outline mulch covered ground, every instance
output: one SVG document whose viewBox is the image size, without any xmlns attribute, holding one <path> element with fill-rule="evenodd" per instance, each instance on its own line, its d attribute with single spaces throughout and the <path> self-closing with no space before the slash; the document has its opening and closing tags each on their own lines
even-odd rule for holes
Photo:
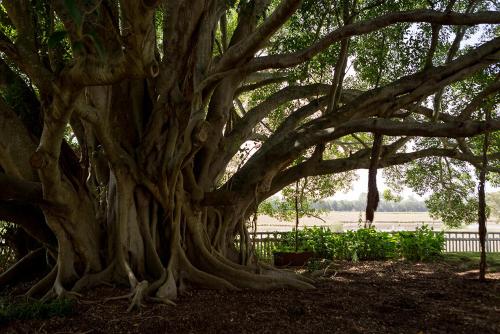
<svg viewBox="0 0 500 334">
<path fill-rule="evenodd" d="M 73 315 L 62 318 L 55 317 L 47 320 L 32 320 L 14 321 L 0 329 L 0 333 L 475 333 L 500 333 L 500 273 L 490 273 L 488 283 L 477 282 L 477 272 L 464 270 L 443 262 L 425 263 L 388 262 L 333 263 L 327 273 L 318 279 L 317 289 L 309 291 L 278 290 L 263 292 L 247 291 L 228 293 L 204 290 L 194 291 L 177 299 L 178 306 L 149 304 L 140 311 L 127 313 L 128 300 L 120 300 L 103 303 L 101 298 L 124 294 L 128 291 L 117 291 L 107 287 L 100 288 L 80 299 L 76 305 Z"/>
</svg>

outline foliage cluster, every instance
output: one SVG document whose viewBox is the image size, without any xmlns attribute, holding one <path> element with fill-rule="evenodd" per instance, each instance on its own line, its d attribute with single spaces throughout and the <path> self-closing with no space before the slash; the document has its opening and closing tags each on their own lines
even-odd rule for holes
<svg viewBox="0 0 500 334">
<path fill-rule="evenodd" d="M 347 190 L 356 174 L 352 173 L 341 173 L 301 179 L 294 184 L 287 186 L 282 189 L 282 197 L 278 199 L 274 197 L 262 202 L 259 207 L 259 212 L 284 221 L 294 221 L 296 217 L 300 218 L 305 217 L 314 217 L 321 219 L 319 215 L 328 209 L 324 206 L 319 205 L 321 199 L 332 196 L 338 191 L 343 191 Z"/>
<path fill-rule="evenodd" d="M 417 228 L 415 232 L 404 231 L 398 232 L 398 248 L 401 256 L 411 261 L 424 261 L 433 258 L 441 253 L 444 247 L 445 240 L 444 237 L 444 233 L 436 233 L 427 227 L 423 227 L 421 228 Z"/>
<path fill-rule="evenodd" d="M 366 228 L 340 233 L 333 232 L 328 229 L 316 227 L 303 229 L 298 231 L 298 251 L 313 251 L 318 258 L 337 259 L 356 261 L 363 260 L 382 260 L 390 258 L 402 258 L 412 261 L 428 261 L 440 256 L 444 248 L 445 241 L 443 232 L 436 232 L 424 224 L 415 231 L 388 232 L 378 231 L 373 228 Z M 295 230 L 283 235 L 275 248 L 275 252 L 295 251 Z"/>
<path fill-rule="evenodd" d="M 16 253 L 11 244 L 9 244 L 8 239 L 9 237 L 15 229 L 13 225 L 8 223 L 4 221 L 0 221 L 0 272 L 6 271 L 8 267 L 14 263 L 16 259 Z"/>
<path fill-rule="evenodd" d="M 496 191 L 498 192 L 491 193 L 486 196 L 487 203 L 491 211 L 491 215 L 496 217 L 500 217 L 500 191 Z"/>
</svg>

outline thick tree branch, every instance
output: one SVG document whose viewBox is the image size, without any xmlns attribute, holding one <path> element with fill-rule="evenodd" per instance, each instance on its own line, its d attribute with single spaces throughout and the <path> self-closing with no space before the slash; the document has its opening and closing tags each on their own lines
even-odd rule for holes
<svg viewBox="0 0 500 334">
<path fill-rule="evenodd" d="M 9 17 L 15 26 L 17 34 L 15 45 L 17 52 L 9 52 L 13 60 L 20 69 L 26 73 L 43 93 L 51 93 L 52 89 L 52 85 L 53 75 L 50 70 L 45 67 L 39 56 L 35 38 L 35 28 L 33 24 L 33 16 L 32 7 L 29 1 L 24 0 L 18 1 L 8 1 L 3 3 Z M 0 39 L 3 43 L 5 42 L 4 35 Z"/>
<path fill-rule="evenodd" d="M 273 68 L 284 68 L 294 66 L 309 60 L 332 44 L 346 38 L 353 36 L 367 34 L 396 23 L 405 22 L 424 22 L 445 25 L 459 25 L 490 24 L 500 23 L 500 12 L 479 12 L 472 14 L 450 13 L 446 13 L 430 10 L 415 10 L 413 11 L 389 13 L 370 20 L 361 21 L 345 26 L 334 31 L 322 38 L 318 42 L 303 50 L 289 54 L 272 55 L 253 59 L 245 66 L 241 70 L 248 72 L 253 72 Z"/>
<path fill-rule="evenodd" d="M 21 58 L 18 51 L 16 47 L 5 34 L 1 31 L 0 32 L 0 51 L 2 52 L 12 61 L 20 68 L 23 68 L 23 64 Z"/>
<path fill-rule="evenodd" d="M 363 149 L 349 157 L 329 160 L 324 160 L 314 164 L 307 162 L 291 167 L 281 172 L 274 178 L 271 186 L 269 192 L 265 194 L 264 198 L 271 196 L 284 187 L 293 183 L 300 178 L 347 172 L 359 169 L 369 169 L 370 163 L 370 149 Z M 378 163 L 378 168 L 383 168 L 392 166 L 405 164 L 422 158 L 433 157 L 447 157 L 477 165 L 481 165 L 481 157 L 463 153 L 454 149 L 430 148 L 412 152 L 400 153 L 384 153 L 391 150 L 385 145 L 382 150 L 382 154 Z M 495 160 L 500 160 L 500 153 L 496 153 L 488 156 L 488 159 Z"/>
<path fill-rule="evenodd" d="M 257 106 L 249 110 L 235 126 L 233 130 L 228 136 L 229 140 L 236 138 L 245 138 L 259 121 L 266 117 L 268 114 L 279 106 L 287 102 L 299 99 L 307 98 L 313 96 L 320 96 L 325 94 L 328 92 L 329 86 L 324 84 L 311 84 L 313 85 L 301 86 L 288 86 L 273 94 Z"/>
<path fill-rule="evenodd" d="M 493 82 L 490 84 L 478 94 L 469 102 L 459 115 L 459 119 L 464 120 L 470 118 L 472 114 L 480 108 L 485 99 L 491 95 L 496 93 L 500 91 L 500 74 L 498 74 Z"/>
<path fill-rule="evenodd" d="M 257 89 L 261 88 L 267 85 L 284 82 L 284 81 L 288 80 L 288 77 L 284 76 L 280 76 L 282 77 L 270 78 L 266 79 L 258 81 L 258 82 L 246 85 L 244 85 L 237 89 L 235 93 L 235 96 L 239 96 L 243 93 L 253 91 Z"/>
<path fill-rule="evenodd" d="M 464 78 L 492 63 L 500 59 L 500 38 L 496 38 L 446 65 L 426 70 L 400 79 L 384 87 L 366 92 L 350 103 L 341 108 L 337 113 L 329 114 L 313 120 L 297 129 L 277 142 L 270 141 L 272 144 L 264 144 L 261 148 L 238 172 L 233 178 L 249 181 L 261 182 L 273 172 L 273 168 L 267 164 L 264 170 L 260 164 L 264 161 L 273 161 L 275 168 L 293 159 L 307 148 L 357 132 L 373 132 L 392 136 L 417 135 L 425 136 L 460 137 L 473 136 L 488 131 L 493 131 L 499 127 L 498 120 L 490 123 L 464 122 L 456 122 L 445 124 L 438 124 L 411 122 L 397 122 L 385 119 L 376 120 L 367 117 L 374 115 L 388 115 L 430 94 L 434 91 L 453 82 Z"/>
<path fill-rule="evenodd" d="M 47 225 L 42 211 L 38 208 L 32 205 L 16 201 L 0 201 L 0 220 L 11 222 L 20 226 L 31 236 L 50 248 L 54 248 L 57 242 L 53 233 Z"/>
<path fill-rule="evenodd" d="M 224 54 L 222 58 L 215 68 L 213 72 L 222 72 L 239 62 L 250 57 L 266 43 L 269 39 L 297 9 L 302 1 L 300 0 L 282 0 L 281 2 L 272 14 L 252 33 L 243 40 L 230 47 Z"/>
<path fill-rule="evenodd" d="M 335 139 L 351 133 L 362 132 L 372 132 L 392 136 L 409 136 L 432 137 L 445 137 L 449 138 L 470 137 L 489 132 L 500 130 L 500 120 L 492 120 L 491 122 L 471 121 L 440 123 L 417 122 L 411 121 L 400 122 L 386 119 L 365 119 L 346 122 L 335 129 L 326 129 L 318 135 L 322 138 L 336 137 Z"/>
<path fill-rule="evenodd" d="M 0 172 L 0 189 L 3 189 L 0 193 L 0 200 L 15 200 L 22 201 L 34 204 L 42 202 L 42 185 L 38 182 L 25 181 L 5 174 Z"/>
</svg>

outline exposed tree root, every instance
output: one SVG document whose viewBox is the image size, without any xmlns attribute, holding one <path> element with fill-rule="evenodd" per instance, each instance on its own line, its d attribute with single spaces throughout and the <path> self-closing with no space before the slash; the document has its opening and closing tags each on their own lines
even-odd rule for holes
<svg viewBox="0 0 500 334">
<path fill-rule="evenodd" d="M 136 286 L 132 294 L 132 300 L 127 310 L 127 312 L 129 312 L 136 308 L 140 309 L 143 305 L 143 301 L 144 301 L 146 296 L 145 294 L 147 291 L 149 284 L 147 281 L 140 281 Z"/>
<path fill-rule="evenodd" d="M 115 268 L 114 262 L 104 270 L 98 273 L 85 275 L 76 282 L 71 290 L 71 291 L 75 292 L 79 292 L 85 289 L 91 288 L 95 286 L 100 284 L 104 284 L 107 282 L 111 281 L 112 276 Z"/>
<path fill-rule="evenodd" d="M 149 301 L 166 304 L 168 305 L 177 306 L 177 304 L 171 300 L 166 298 L 150 297 L 148 297 L 147 300 Z"/>
<path fill-rule="evenodd" d="M 293 271 L 290 271 L 286 269 L 278 269 L 274 267 L 264 263 L 260 263 L 259 266 L 263 269 L 262 273 L 266 275 L 278 277 L 288 277 L 305 282 L 310 284 L 314 284 L 315 282 L 314 280 L 308 277 L 301 275 L 299 275 Z"/>
<path fill-rule="evenodd" d="M 48 274 L 31 288 L 25 295 L 29 298 L 39 295 L 48 291 L 50 286 L 55 282 L 57 274 L 58 267 L 57 263 Z"/>
<path fill-rule="evenodd" d="M 299 289 L 314 289 L 313 285 L 295 277 L 284 275 L 264 275 L 252 273 L 241 269 L 241 265 L 228 264 L 228 261 L 221 261 L 206 248 L 199 225 L 194 224 L 191 222 L 188 226 L 191 232 L 191 234 L 199 252 L 205 270 L 219 277 L 240 288 L 245 288 L 263 290 L 289 287 Z"/>
<path fill-rule="evenodd" d="M 32 251 L 26 255 L 13 265 L 6 271 L 0 275 L 0 286 L 4 286 L 9 284 L 18 280 L 27 273 L 32 272 L 33 266 L 39 263 L 44 260 L 45 255 L 45 251 L 43 247 L 41 247 Z"/>
<path fill-rule="evenodd" d="M 61 281 L 59 274 L 58 274 L 55 279 L 54 283 L 51 289 L 49 289 L 45 295 L 40 299 L 43 301 L 47 301 L 56 298 L 76 298 L 81 297 L 83 296 L 79 293 L 73 291 L 69 291 L 65 288 L 64 287 Z"/>
<path fill-rule="evenodd" d="M 90 268 L 85 267 L 84 274 L 78 278 L 77 266 L 75 261 L 79 259 L 76 252 L 69 253 L 72 257 L 66 256 L 65 266 L 61 268 L 62 258 L 58 255 L 58 265 L 41 281 L 31 290 L 30 295 L 45 292 L 44 299 L 81 296 L 78 292 L 105 283 L 127 282 L 132 291 L 122 296 L 112 297 L 105 300 L 130 299 L 129 311 L 141 308 L 145 302 L 157 302 L 172 305 L 184 288 L 186 283 L 199 287 L 222 290 L 237 291 L 241 289 L 250 289 L 263 290 L 281 288 L 308 289 L 314 288 L 312 280 L 288 271 L 280 270 L 257 262 L 248 246 L 249 237 L 247 233 L 240 242 L 246 244 L 240 247 L 240 255 L 244 252 L 244 256 L 238 260 L 237 250 L 230 249 L 231 245 L 225 240 L 230 237 L 226 229 L 233 224 L 224 223 L 221 213 L 216 210 L 217 228 L 209 234 L 206 227 L 207 223 L 200 212 L 193 212 L 181 195 L 175 197 L 175 205 L 169 207 L 163 202 L 163 210 L 173 209 L 166 219 L 168 250 L 162 249 L 153 240 L 153 234 L 161 235 L 160 230 L 152 232 L 150 224 L 151 215 L 142 211 L 157 207 L 150 204 L 148 195 L 131 196 L 134 186 L 122 180 L 122 184 L 118 189 L 116 197 L 118 204 L 116 213 L 109 233 L 117 233 L 109 235 L 110 255 L 114 256 L 105 269 L 99 272 L 89 273 Z M 182 177 L 177 185 L 182 194 Z M 154 227 L 166 227 L 164 222 Z M 71 290 L 65 289 L 69 284 L 73 284 Z M 161 256 L 168 256 L 168 260 L 162 259 Z M 220 240 L 214 244 L 214 239 Z M 119 179 L 124 177 L 122 173 Z"/>
</svg>

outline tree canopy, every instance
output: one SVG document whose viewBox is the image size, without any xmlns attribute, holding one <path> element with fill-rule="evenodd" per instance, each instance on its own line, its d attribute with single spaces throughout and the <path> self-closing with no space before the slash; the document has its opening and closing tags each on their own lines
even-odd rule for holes
<svg viewBox="0 0 500 334">
<path fill-rule="evenodd" d="M 433 190 L 435 207 L 467 206 L 471 191 L 471 166 L 481 169 L 484 133 L 491 134 L 487 155 L 490 182 L 499 182 L 500 16 L 498 1 L 470 0 L 426 1 L 336 0 L 87 0 L 19 0 L 0 3 L 0 218 L 22 227 L 52 259 L 52 271 L 29 291 L 29 295 L 59 296 L 87 289 L 103 282 L 125 283 L 131 287 L 132 308 L 145 300 L 169 302 L 187 287 L 198 286 L 223 289 L 292 287 L 310 288 L 309 280 L 263 265 L 254 257 L 245 223 L 266 198 L 302 179 L 333 174 L 333 187 L 345 188 L 355 169 L 388 169 L 396 184 L 406 184 L 419 191 Z M 3 283 L 23 266 L 21 262 L 0 278 Z"/>
</svg>

